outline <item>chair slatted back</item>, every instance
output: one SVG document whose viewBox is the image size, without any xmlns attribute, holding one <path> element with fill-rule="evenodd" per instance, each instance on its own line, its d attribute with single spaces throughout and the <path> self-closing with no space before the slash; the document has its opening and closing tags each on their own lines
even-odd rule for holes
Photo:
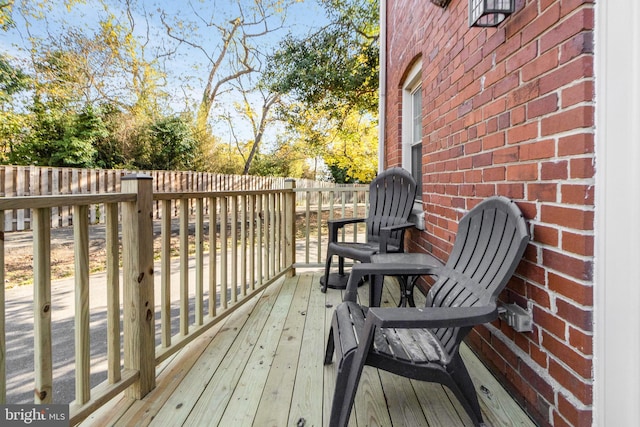
<svg viewBox="0 0 640 427">
<path fill-rule="evenodd" d="M 399 167 L 393 167 L 382 172 L 370 183 L 369 202 L 369 213 L 366 221 L 367 225 L 367 239 L 371 242 L 379 242 L 380 228 L 407 222 L 413 206 L 417 189 L 416 182 L 408 171 Z M 393 232 L 388 243 L 395 246 L 400 246 L 402 237 L 402 232 Z"/>
<path fill-rule="evenodd" d="M 526 221 L 515 203 L 506 198 L 497 196 L 483 201 L 466 214 L 460 222 L 453 249 L 441 275 L 428 292 L 426 306 L 455 307 L 467 307 L 494 303 L 514 272 L 523 254 L 529 240 Z M 455 328 L 443 328 L 436 331 L 436 335 L 445 343 L 445 347 L 450 351 L 458 345 L 468 330 L 459 330 Z"/>
</svg>

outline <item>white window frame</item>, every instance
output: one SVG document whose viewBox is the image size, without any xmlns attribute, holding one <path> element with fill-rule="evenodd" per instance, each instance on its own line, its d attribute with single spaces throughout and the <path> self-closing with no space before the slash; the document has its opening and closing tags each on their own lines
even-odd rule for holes
<svg viewBox="0 0 640 427">
<path fill-rule="evenodd" d="M 414 105 L 414 95 L 421 96 L 422 88 L 422 61 L 420 60 L 413 64 L 406 77 L 402 89 L 402 139 L 401 143 L 402 151 L 402 164 L 403 168 L 413 173 L 412 162 L 412 148 L 419 143 L 422 143 L 422 134 L 421 130 L 419 141 L 416 141 L 414 130 L 414 120 L 415 116 Z M 424 215 L 422 197 L 422 186 L 419 186 L 412 214 L 412 221 L 416 223 L 417 228 L 423 229 L 424 225 Z M 422 119 L 422 111 L 418 112 L 420 120 Z M 422 170 L 417 172 L 421 174 Z"/>
</svg>

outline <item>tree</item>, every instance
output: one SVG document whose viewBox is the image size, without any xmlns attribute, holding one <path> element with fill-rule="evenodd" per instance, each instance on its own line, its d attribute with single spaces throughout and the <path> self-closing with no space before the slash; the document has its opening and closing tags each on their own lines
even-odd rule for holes
<svg viewBox="0 0 640 427">
<path fill-rule="evenodd" d="M 376 123 L 378 98 L 378 41 L 379 32 L 377 0 L 321 0 L 331 23 L 320 30 L 304 38 L 287 37 L 282 48 L 269 58 L 265 78 L 270 88 L 292 102 L 280 111 L 281 116 L 288 124 L 289 128 L 300 136 L 316 156 L 322 157 L 336 182 L 368 182 L 375 174 L 377 159 L 377 146 Z"/>
<path fill-rule="evenodd" d="M 188 170 L 192 164 L 196 155 L 197 141 L 194 137 L 193 130 L 183 118 L 177 117 L 168 117 L 160 120 L 150 126 L 151 143 L 152 147 L 151 162 L 151 168 L 159 170 Z"/>
<path fill-rule="evenodd" d="M 187 46 L 195 55 L 202 55 L 204 65 L 208 71 L 201 90 L 200 100 L 196 108 L 196 126 L 201 143 L 199 161 L 196 165 L 198 169 L 214 169 L 216 147 L 209 145 L 213 140 L 204 136 L 209 132 L 211 113 L 215 104 L 220 96 L 244 84 L 242 80 L 261 70 L 265 46 L 260 44 L 262 40 L 266 40 L 268 36 L 282 27 L 287 6 L 295 0 L 257 0 L 250 5 L 242 0 L 237 0 L 229 8 L 233 14 L 225 16 L 224 20 L 220 19 L 220 13 L 212 10 L 209 16 L 205 16 L 194 8 L 192 9 L 198 21 L 188 21 L 179 16 L 172 20 L 166 11 L 161 11 L 161 17 L 168 36 L 179 44 L 176 49 Z M 202 29 L 215 32 L 220 37 L 217 43 L 207 44 L 201 33 Z M 243 170 L 248 170 L 255 153 L 252 149 L 245 158 Z M 268 108 L 275 101 L 267 100 L 262 104 Z M 255 139 L 253 147 L 257 149 L 260 141 Z M 244 97 L 245 105 L 248 99 Z"/>
<path fill-rule="evenodd" d="M 265 75 L 273 90 L 279 93 L 288 95 L 308 108 L 321 109 L 327 112 L 342 112 L 349 113 L 351 109 L 368 112 L 372 114 L 377 114 L 378 91 L 379 49 L 378 45 L 379 29 L 378 0 L 320 0 L 332 23 L 305 38 L 286 37 L 282 48 L 269 58 Z"/>
</svg>

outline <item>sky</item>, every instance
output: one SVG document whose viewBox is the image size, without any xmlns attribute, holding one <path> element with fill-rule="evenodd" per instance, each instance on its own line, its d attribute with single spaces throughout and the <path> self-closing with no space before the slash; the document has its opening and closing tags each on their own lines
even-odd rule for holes
<svg viewBox="0 0 640 427">
<path fill-rule="evenodd" d="M 179 20 L 189 20 L 197 23 L 197 27 L 188 34 L 196 37 L 211 55 L 220 39 L 220 35 L 214 28 L 206 26 L 206 22 L 227 22 L 237 15 L 237 6 L 231 0 L 139 0 L 134 2 L 136 4 L 134 16 L 140 39 L 146 39 L 149 33 L 148 49 L 161 49 L 171 43 L 164 35 L 165 31 L 160 20 L 159 9 L 166 11 L 167 20 L 173 21 L 177 29 Z M 43 2 L 51 9 L 46 11 L 44 20 L 31 20 L 38 24 L 28 28 L 24 21 L 15 11 L 24 0 L 17 0 L 14 9 L 15 28 L 0 34 L 0 51 L 16 58 L 26 55 L 27 42 L 29 33 L 46 39 L 48 34 L 60 33 L 71 24 L 86 33 L 94 32 L 100 17 L 105 15 L 97 0 L 86 0 L 86 4 L 74 6 L 70 13 L 63 5 L 61 0 L 52 0 Z M 173 109 L 177 112 L 184 110 L 186 102 L 192 104 L 200 99 L 205 79 L 208 73 L 209 62 L 203 52 L 183 44 L 174 59 L 165 65 L 170 79 L 167 88 L 170 93 Z M 297 36 L 302 36 L 326 23 L 323 10 L 315 0 L 303 0 L 295 3 L 287 9 L 286 19 L 282 28 L 259 40 L 265 50 L 277 47 L 282 38 L 289 32 Z M 121 0 L 109 0 L 109 8 L 124 22 L 128 21 Z M 220 98 L 221 106 L 215 111 L 231 110 L 230 105 L 238 98 L 237 94 L 229 94 Z M 254 4 L 254 0 L 240 0 L 244 8 Z M 229 127 L 226 125 L 213 127 L 217 134 Z M 246 126 L 238 125 L 237 133 L 244 137 L 242 130 Z M 275 18 L 270 25 L 276 25 Z M 226 135 L 219 135 L 224 139 Z"/>
</svg>

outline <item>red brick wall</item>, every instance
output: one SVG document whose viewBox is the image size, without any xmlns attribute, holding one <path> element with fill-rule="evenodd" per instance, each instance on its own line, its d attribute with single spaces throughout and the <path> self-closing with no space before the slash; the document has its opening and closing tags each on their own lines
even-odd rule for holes
<svg viewBox="0 0 640 427">
<path fill-rule="evenodd" d="M 592 388 L 594 185 L 594 149 L 593 2 L 588 0 L 516 0 L 516 12 L 496 29 L 467 28 L 467 0 L 453 0 L 445 10 L 425 0 L 387 0 L 385 167 L 400 165 L 402 84 L 405 73 L 418 58 L 422 60 L 423 122 L 423 197 L 427 231 L 412 234 L 410 244 L 413 250 L 431 250 L 440 258 L 447 259 L 460 217 L 483 198 L 497 193 L 515 199 L 529 221 L 532 240 L 516 274 L 500 298 L 532 310 L 535 327 L 532 333 L 517 333 L 499 321 L 472 333 L 469 341 L 489 366 L 513 390 L 517 391 L 530 413 L 543 424 L 584 426 L 591 424 Z"/>
</svg>

